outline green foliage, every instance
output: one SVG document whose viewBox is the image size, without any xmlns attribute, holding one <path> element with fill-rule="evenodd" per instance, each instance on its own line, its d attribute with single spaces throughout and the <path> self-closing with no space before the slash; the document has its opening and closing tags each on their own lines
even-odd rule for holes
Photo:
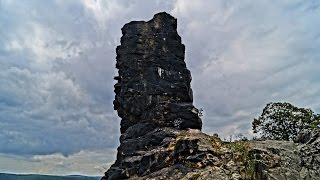
<svg viewBox="0 0 320 180">
<path fill-rule="evenodd" d="M 249 142 L 246 140 L 236 140 L 238 141 L 231 142 L 227 144 L 227 147 L 231 149 L 232 153 L 232 158 L 235 163 L 241 164 L 244 168 L 240 173 L 243 179 L 252 179 L 253 176 L 255 171 L 255 163 L 256 161 L 250 157 L 249 150 Z"/>
<path fill-rule="evenodd" d="M 191 180 L 197 180 L 201 174 L 201 172 L 197 171 L 199 172 L 194 172 L 190 178 L 187 179 Z"/>
<path fill-rule="evenodd" d="M 198 116 L 201 117 L 203 116 L 203 109 L 201 107 L 198 111 Z"/>
<path fill-rule="evenodd" d="M 186 130 L 181 130 L 177 136 L 176 135 L 176 139 L 180 139 L 188 135 L 188 131 Z"/>
<path fill-rule="evenodd" d="M 320 124 L 320 115 L 314 114 L 311 109 L 301 108 L 296 107 L 286 102 L 282 103 L 268 103 L 264 109 L 262 113 L 258 118 L 254 118 L 252 125 L 254 133 L 260 133 L 261 137 L 266 139 L 285 140 L 289 141 L 294 140 L 299 133 L 304 129 L 311 128 L 318 128 Z"/>
<path fill-rule="evenodd" d="M 237 135 L 236 138 L 240 141 L 248 141 L 248 138 L 242 134 L 241 133 Z"/>
</svg>

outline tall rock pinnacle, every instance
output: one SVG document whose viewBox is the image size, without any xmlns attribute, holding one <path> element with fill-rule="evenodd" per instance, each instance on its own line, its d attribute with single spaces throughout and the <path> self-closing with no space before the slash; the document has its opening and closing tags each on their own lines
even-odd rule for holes
<svg viewBox="0 0 320 180">
<path fill-rule="evenodd" d="M 192 104 L 192 90 L 190 87 L 191 77 L 190 72 L 186 67 L 184 60 L 185 45 L 181 44 L 181 39 L 177 32 L 177 20 L 165 12 L 154 15 L 153 19 L 147 22 L 141 21 L 134 21 L 127 24 L 122 28 L 122 32 L 121 45 L 117 47 L 117 62 L 116 66 L 119 70 L 119 76 L 114 78 L 119 81 L 115 85 L 115 90 L 116 96 L 114 102 L 114 109 L 118 111 L 118 115 L 122 118 L 121 123 L 121 133 L 125 133 L 128 128 L 138 124 L 146 123 L 154 126 L 147 130 L 150 131 L 157 127 L 171 127 L 179 129 L 193 128 L 197 129 L 201 129 L 201 121 L 198 115 L 198 111 Z"/>
<path fill-rule="evenodd" d="M 156 14 L 150 21 L 133 21 L 123 26 L 122 31 L 121 45 L 117 47 L 117 61 L 116 66 L 120 75 L 116 76 L 114 108 L 121 118 L 121 134 L 116 161 L 107 171 L 101 180 L 118 180 L 122 179 L 141 180 L 160 180 L 193 179 L 202 180 L 213 179 L 222 180 L 231 179 L 236 180 L 253 179 L 257 180 L 280 179 L 319 179 L 320 170 L 320 131 L 307 132 L 298 139 L 297 143 L 276 141 L 247 141 L 223 142 L 216 136 L 210 136 L 201 132 L 202 123 L 199 117 L 199 110 L 193 106 L 192 90 L 190 86 L 191 78 L 190 72 L 186 67 L 184 60 L 185 46 L 181 43 L 181 39 L 177 32 L 177 20 L 165 12 Z"/>
<path fill-rule="evenodd" d="M 106 173 L 105 179 L 118 179 L 129 177 L 136 174 L 141 175 L 146 171 L 150 171 L 150 165 L 141 166 L 142 162 L 150 164 L 151 158 L 159 157 L 157 167 L 160 167 L 167 154 L 157 154 L 149 155 L 146 161 L 145 154 L 149 151 L 169 144 L 171 139 L 176 136 L 179 130 L 192 129 L 196 129 L 201 130 L 202 124 L 198 109 L 193 106 L 192 90 L 190 86 L 191 78 L 190 72 L 186 67 L 184 60 L 185 47 L 181 42 L 181 38 L 177 32 L 177 20 L 169 14 L 164 12 L 156 14 L 150 21 L 134 21 L 124 25 L 122 29 L 121 45 L 117 47 L 117 61 L 116 65 L 119 75 L 114 78 L 118 81 L 114 87 L 115 94 L 114 107 L 121 119 L 121 132 L 120 143 L 116 162 Z"/>
</svg>

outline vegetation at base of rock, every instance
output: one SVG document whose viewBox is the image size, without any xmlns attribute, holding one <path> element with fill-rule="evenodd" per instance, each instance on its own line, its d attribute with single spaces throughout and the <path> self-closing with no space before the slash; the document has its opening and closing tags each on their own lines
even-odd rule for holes
<svg viewBox="0 0 320 180">
<path fill-rule="evenodd" d="M 240 169 L 240 174 L 242 177 L 242 179 L 252 179 L 255 169 L 255 164 L 256 162 L 250 154 L 250 150 L 249 143 L 247 140 L 238 140 L 233 142 L 229 142 L 225 145 L 231 150 L 232 154 L 232 160 L 243 167 L 243 169 Z"/>
<path fill-rule="evenodd" d="M 311 109 L 303 108 L 296 107 L 289 103 L 285 102 L 283 103 L 280 102 L 276 103 L 268 103 L 264 109 L 262 113 L 258 118 L 254 118 L 252 125 L 254 133 L 259 133 L 263 139 L 283 140 L 292 141 L 296 139 L 297 135 L 305 129 L 312 128 L 319 128 L 320 124 L 320 115 L 314 113 Z"/>
<path fill-rule="evenodd" d="M 186 130 L 181 130 L 177 136 L 176 137 L 177 140 L 181 138 L 186 136 L 188 133 L 188 131 Z"/>
<path fill-rule="evenodd" d="M 201 172 L 196 172 L 193 174 L 192 175 L 189 179 L 190 180 L 197 180 L 201 174 Z"/>
</svg>

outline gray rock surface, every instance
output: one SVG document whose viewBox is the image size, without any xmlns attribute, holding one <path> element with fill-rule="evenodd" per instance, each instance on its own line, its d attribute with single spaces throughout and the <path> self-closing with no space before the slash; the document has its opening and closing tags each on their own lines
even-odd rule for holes
<svg viewBox="0 0 320 180">
<path fill-rule="evenodd" d="M 199 110 L 193 106 L 192 90 L 190 86 L 191 78 L 190 72 L 186 67 L 184 60 L 184 54 L 185 48 L 177 31 L 177 20 L 166 13 L 158 13 L 149 21 L 134 21 L 125 25 L 122 29 L 121 45 L 117 47 L 117 66 L 119 75 L 114 78 L 118 81 L 114 87 L 115 95 L 114 107 L 121 119 L 121 134 L 116 161 L 107 171 L 102 180 L 130 179 L 135 180 L 160 180 L 164 179 L 203 180 L 211 179 L 215 180 L 241 180 L 245 179 L 268 180 L 320 180 L 320 130 L 309 130 L 299 135 L 295 142 L 281 141 L 246 141 L 224 142 L 219 139 L 217 135 L 210 136 L 201 132 L 202 123 L 199 117 Z"/>
<path fill-rule="evenodd" d="M 156 127 L 172 127 L 176 129 L 183 129 L 190 128 L 201 129 L 202 124 L 198 114 L 198 109 L 191 104 L 193 100 L 191 86 L 190 88 L 191 76 L 190 72 L 186 67 L 184 60 L 185 47 L 181 42 L 181 38 L 177 32 L 177 20 L 165 12 L 154 15 L 153 19 L 147 22 L 141 21 L 134 21 L 125 25 L 122 29 L 121 45 L 117 47 L 117 61 L 116 66 L 119 70 L 119 75 L 115 79 L 119 82 L 114 85 L 116 94 L 114 102 L 114 108 L 122 119 L 121 122 L 121 133 L 125 134 L 127 129 L 137 124 L 152 124 L 147 131 L 151 131 Z"/>
<path fill-rule="evenodd" d="M 107 172 L 105 178 L 112 179 L 116 179 L 127 178 L 136 175 L 140 176 L 147 173 L 166 167 L 166 162 L 169 152 L 163 149 L 163 147 L 169 145 L 181 130 L 185 130 L 189 128 L 201 130 L 202 124 L 199 114 L 199 110 L 193 106 L 192 90 L 190 86 L 191 78 L 190 72 L 186 67 L 184 60 L 185 47 L 181 42 L 181 38 L 177 32 L 177 20 L 165 12 L 156 14 L 150 21 L 134 21 L 125 25 L 122 29 L 121 45 L 117 47 L 117 61 L 116 66 L 119 75 L 114 78 L 118 81 L 114 86 L 115 97 L 114 104 L 114 108 L 118 113 L 121 118 L 121 130 L 120 145 L 118 148 L 117 160 Z"/>
<path fill-rule="evenodd" d="M 297 142 L 301 143 L 297 143 L 286 141 L 276 141 L 272 140 L 262 141 L 254 141 L 250 142 L 251 148 L 251 153 L 256 163 L 256 169 L 255 171 L 256 175 L 255 179 L 272 180 L 284 179 L 285 180 L 320 180 L 320 130 L 314 129 L 316 130 L 308 130 L 299 135 Z"/>
</svg>

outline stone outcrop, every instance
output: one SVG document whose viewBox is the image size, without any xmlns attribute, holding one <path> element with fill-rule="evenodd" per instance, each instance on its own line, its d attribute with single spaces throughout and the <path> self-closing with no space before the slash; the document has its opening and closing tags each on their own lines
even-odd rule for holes
<svg viewBox="0 0 320 180">
<path fill-rule="evenodd" d="M 168 146 L 180 131 L 190 128 L 201 130 L 202 124 L 199 114 L 199 110 L 193 106 L 192 90 L 190 86 L 191 78 L 190 72 L 186 67 L 184 59 L 185 47 L 181 42 L 181 38 L 177 32 L 177 20 L 167 13 L 160 13 L 155 15 L 150 21 L 134 21 L 125 25 L 122 29 L 121 45 L 117 47 L 117 61 L 116 66 L 119 75 L 114 78 L 118 81 L 114 86 L 116 95 L 114 102 L 114 108 L 118 113 L 121 118 L 121 130 L 120 145 L 118 149 L 117 159 L 115 163 L 106 173 L 106 177 L 113 179 L 126 178 L 135 175 L 142 175 L 149 171 L 153 171 L 166 166 L 165 161 L 169 152 L 162 152 L 162 147 Z"/>
<path fill-rule="evenodd" d="M 254 141 L 250 142 L 251 146 L 250 152 L 255 163 L 255 179 L 268 180 L 276 180 L 280 179 L 289 180 L 320 180 L 320 129 L 317 130 L 307 130 L 300 134 L 296 142 L 268 140 L 264 141 Z"/>
<path fill-rule="evenodd" d="M 116 161 L 108 170 L 102 180 L 128 179 L 137 180 L 183 179 L 202 180 L 212 179 L 221 180 L 241 180 L 245 179 L 268 180 L 282 179 L 287 180 L 313 180 L 320 179 L 320 130 L 303 132 L 294 142 L 282 141 L 246 141 L 224 142 L 216 136 L 210 136 L 201 132 L 202 123 L 199 117 L 199 110 L 193 106 L 192 90 L 190 86 L 191 78 L 190 72 L 186 67 L 184 60 L 185 48 L 177 31 L 177 20 L 166 13 L 158 13 L 149 21 L 134 21 L 125 25 L 122 29 L 121 45 L 117 47 L 117 66 L 119 75 L 114 78 L 118 81 L 114 87 L 115 95 L 114 107 L 121 119 L 121 138 Z"/>
<path fill-rule="evenodd" d="M 198 111 L 192 104 L 193 99 L 192 94 L 192 89 L 190 88 L 191 76 L 190 72 L 186 67 L 184 60 L 185 46 L 181 43 L 181 39 L 177 32 L 177 20 L 165 12 L 154 15 L 153 19 L 147 22 L 141 21 L 136 21 L 126 24 L 122 29 L 121 45 L 117 47 L 117 61 L 116 66 L 119 70 L 119 76 L 114 78 L 119 81 L 115 85 L 115 90 L 116 96 L 114 102 L 114 108 L 122 119 L 121 122 L 121 133 L 126 134 L 132 132 L 132 127 L 139 126 L 139 127 L 147 125 L 149 127 L 144 132 L 149 132 L 156 127 L 171 127 L 177 129 L 183 129 L 190 128 L 201 129 L 201 121 L 198 115 Z M 128 127 L 130 129 L 127 133 Z"/>
</svg>

